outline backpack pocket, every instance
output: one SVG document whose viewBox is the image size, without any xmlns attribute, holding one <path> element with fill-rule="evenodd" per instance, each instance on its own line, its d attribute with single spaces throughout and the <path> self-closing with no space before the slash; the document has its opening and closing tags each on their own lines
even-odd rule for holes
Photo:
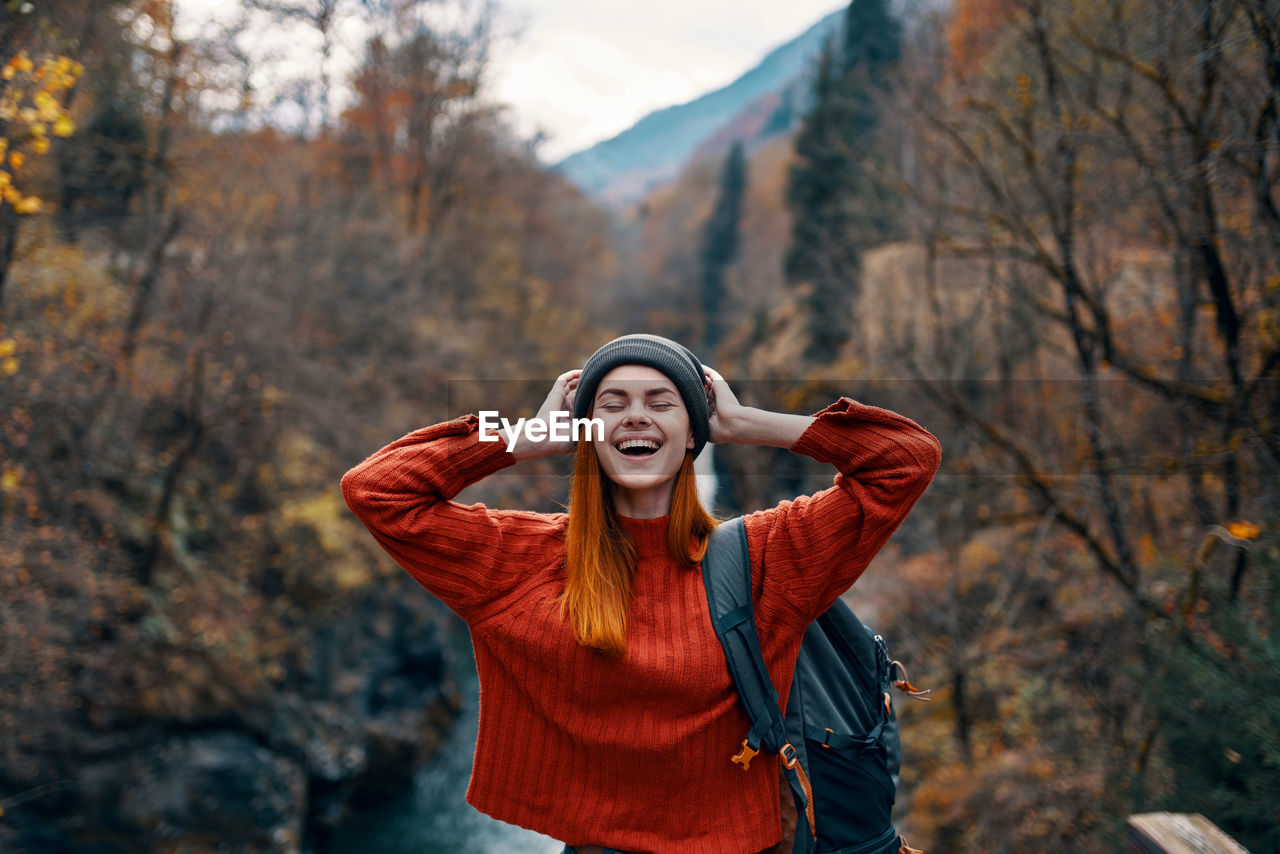
<svg viewBox="0 0 1280 854">
<path fill-rule="evenodd" d="M 807 740 L 808 772 L 814 796 L 816 814 L 821 817 L 817 825 L 818 851 L 851 854 L 876 851 L 887 833 L 890 841 L 894 838 L 891 816 L 894 800 L 894 789 L 882 749 L 838 748 Z"/>
</svg>

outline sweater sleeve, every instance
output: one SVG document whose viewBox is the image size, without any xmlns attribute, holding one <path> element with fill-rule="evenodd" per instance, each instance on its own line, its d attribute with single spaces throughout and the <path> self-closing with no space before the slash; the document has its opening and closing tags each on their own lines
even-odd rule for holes
<svg viewBox="0 0 1280 854">
<path fill-rule="evenodd" d="M 422 585 L 470 623 L 478 622 L 501 608 L 505 595 L 515 590 L 531 566 L 557 552 L 551 541 L 563 531 L 562 516 L 516 511 L 492 510 L 481 504 L 465 505 L 450 501 L 463 488 L 516 462 L 502 442 L 480 442 L 477 417 L 471 416 L 420 429 L 379 450 L 342 477 L 341 488 L 349 507 L 386 551 Z"/>
<path fill-rule="evenodd" d="M 890 411 L 843 398 L 822 411 L 790 450 L 836 466 L 835 486 L 811 496 L 803 496 L 745 517 L 759 621 L 803 628 L 831 605 L 861 574 L 927 488 L 940 464 L 941 451 L 938 439 L 911 420 Z"/>
</svg>

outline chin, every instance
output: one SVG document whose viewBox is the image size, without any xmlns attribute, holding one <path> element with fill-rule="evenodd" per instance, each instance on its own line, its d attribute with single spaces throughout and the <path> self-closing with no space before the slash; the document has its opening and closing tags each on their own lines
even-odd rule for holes
<svg viewBox="0 0 1280 854">
<path fill-rule="evenodd" d="M 615 487 L 630 490 L 647 490 L 671 483 L 674 478 L 674 474 L 630 474 L 628 475 L 614 476 L 610 477 Z"/>
</svg>

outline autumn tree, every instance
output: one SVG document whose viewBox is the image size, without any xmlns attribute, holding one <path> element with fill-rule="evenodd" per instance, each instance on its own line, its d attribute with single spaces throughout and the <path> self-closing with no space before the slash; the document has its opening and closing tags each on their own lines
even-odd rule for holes
<svg viewBox="0 0 1280 854">
<path fill-rule="evenodd" d="M 27 159 L 44 157 L 51 149 L 52 138 L 70 136 L 76 126 L 65 107 L 84 67 L 67 54 L 73 43 L 60 27 L 74 23 L 80 13 L 95 17 L 84 4 L 74 3 L 37 12 L 35 5 L 9 3 L 0 7 L 0 105 L 0 306 L 3 302 L 4 289 L 17 244 L 19 219 L 42 211 L 48 189 L 34 190 L 28 176 L 36 165 Z"/>
<path fill-rule="evenodd" d="M 903 606 L 914 622 L 925 622 L 947 669 L 955 755 L 932 766 L 916 796 L 931 805 L 935 835 L 953 845 L 1029 847 L 1069 837 L 1072 850 L 1101 850 L 1114 843 L 1123 811 L 1157 805 L 1185 809 L 1187 793 L 1215 772 L 1176 754 L 1196 739 L 1239 754 L 1240 801 L 1209 816 L 1264 849 L 1257 793 L 1267 791 L 1265 748 L 1256 736 L 1228 745 L 1208 671 L 1254 682 L 1267 670 L 1265 645 L 1241 626 L 1274 624 L 1264 568 L 1250 569 L 1274 540 L 1249 519 L 1276 520 L 1274 425 L 1276 340 L 1270 326 L 1280 271 L 1268 210 L 1276 199 L 1273 48 L 1274 4 L 1175 3 L 1157 13 L 1143 3 L 1065 4 L 1022 2 L 960 4 L 999 29 L 968 39 L 960 18 L 917 45 L 916 69 L 955 44 L 967 49 L 943 59 L 943 73 L 912 76 L 913 223 L 930 245 L 896 296 L 901 307 L 884 339 L 953 426 L 952 472 L 1008 476 L 997 484 L 960 478 L 938 486 L 954 541 L 951 561 L 913 567 L 922 586 L 957 593 Z M 1274 729 L 1274 710 L 1264 704 L 1250 711 L 1250 733 Z M 1027 798 L 1036 777 L 1051 778 L 1053 798 Z M 1201 544 L 1221 531 L 1232 543 L 1206 556 Z M 1199 723 L 1169 710 L 1202 702 Z M 1105 810 L 1090 802 L 1103 787 L 1114 796 Z M 1148 688 L 1135 703 L 1126 690 L 1137 678 Z"/>
<path fill-rule="evenodd" d="M 379 444 L 421 424 L 461 414 L 455 407 L 512 377 L 552 377 L 582 358 L 583 342 L 596 340 L 591 287 L 611 262 L 604 215 L 537 163 L 480 96 L 486 44 L 470 44 L 480 22 L 457 30 L 380 19 L 385 122 L 365 123 L 360 112 L 372 98 L 358 93 L 352 113 L 333 117 L 330 133 L 310 136 L 262 126 L 243 73 L 250 58 L 218 28 L 183 40 L 168 2 L 80 6 L 104 31 L 86 55 L 84 81 L 69 109 L 95 131 L 40 178 L 68 199 L 62 230 L 47 211 L 24 215 L 24 251 L 13 259 L 0 324 L 0 588 L 5 604 L 6 654 L 0 668 L 0 847 L 31 848 L 23 834 L 69 850 L 108 824 L 145 841 L 155 828 L 134 824 L 103 791 L 77 783 L 84 763 L 131 757 L 125 788 L 159 732 L 175 744 L 210 725 L 267 744 L 263 709 L 305 710 L 329 685 L 330 654 L 311 645 L 318 634 L 351 620 L 352 606 L 392 595 L 403 574 L 380 556 L 342 504 L 336 485 L 343 471 Z M 550 508 L 563 481 L 553 475 L 495 479 L 485 500 Z M 417 627 L 440 620 L 424 597 L 382 613 L 394 623 L 407 607 Z M 83 737 L 108 739 L 91 760 L 75 747 Z M 31 52 L 32 68 L 14 67 L 23 86 L 42 67 Z M 345 9 L 404 10 L 408 4 L 370 3 Z"/>
<path fill-rule="evenodd" d="M 454 199 L 454 177 L 466 156 L 470 128 L 484 121 L 485 112 L 476 99 L 488 48 L 488 19 L 482 15 L 470 21 L 462 34 L 443 34 L 412 18 L 394 45 L 377 36 L 368 41 L 365 61 L 354 80 L 357 101 L 343 115 L 342 130 L 349 152 L 347 169 L 351 178 L 368 177 L 396 196 L 404 217 L 412 229 L 429 232 Z"/>
</svg>

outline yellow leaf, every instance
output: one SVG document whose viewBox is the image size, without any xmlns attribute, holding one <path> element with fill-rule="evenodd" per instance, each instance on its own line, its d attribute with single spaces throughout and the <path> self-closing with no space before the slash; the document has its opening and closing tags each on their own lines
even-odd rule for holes
<svg viewBox="0 0 1280 854">
<path fill-rule="evenodd" d="M 16 349 L 16 343 L 13 338 L 8 338 L 0 341 L 0 357 L 6 357 L 12 355 Z"/>
<path fill-rule="evenodd" d="M 32 214 L 37 213 L 41 210 L 43 202 L 40 198 L 33 196 L 28 196 L 14 204 L 15 211 L 20 214 Z"/>
<path fill-rule="evenodd" d="M 17 489 L 21 481 L 21 474 L 13 469 L 6 469 L 0 476 L 0 489 L 7 492 L 11 492 Z"/>
<path fill-rule="evenodd" d="M 5 359 L 0 365 L 0 371 L 9 376 L 16 374 L 19 368 L 19 360 L 15 357 L 12 356 Z"/>
<path fill-rule="evenodd" d="M 1246 540 L 1251 540 L 1257 538 L 1260 532 L 1260 528 L 1254 523 L 1247 521 L 1232 522 L 1226 526 L 1229 533 L 1236 538 Z"/>
<path fill-rule="evenodd" d="M 6 65 L 0 73 L 4 80 L 12 80 L 16 74 L 14 67 L 11 65 Z"/>
<path fill-rule="evenodd" d="M 20 168 L 25 160 L 25 156 L 19 151 L 14 151 L 10 153 L 9 158 L 12 168 L 16 170 Z"/>
<path fill-rule="evenodd" d="M 29 72 L 33 70 L 34 66 L 30 58 L 23 54 L 17 57 L 12 61 L 19 71 Z"/>
<path fill-rule="evenodd" d="M 37 154 L 45 154 L 49 150 L 50 142 L 47 137 L 42 137 L 33 141 L 31 147 L 33 152 Z"/>
<path fill-rule="evenodd" d="M 74 131 L 75 127 L 74 122 L 65 114 L 58 117 L 53 125 L 52 132 L 55 136 L 64 137 L 70 136 Z"/>
</svg>

